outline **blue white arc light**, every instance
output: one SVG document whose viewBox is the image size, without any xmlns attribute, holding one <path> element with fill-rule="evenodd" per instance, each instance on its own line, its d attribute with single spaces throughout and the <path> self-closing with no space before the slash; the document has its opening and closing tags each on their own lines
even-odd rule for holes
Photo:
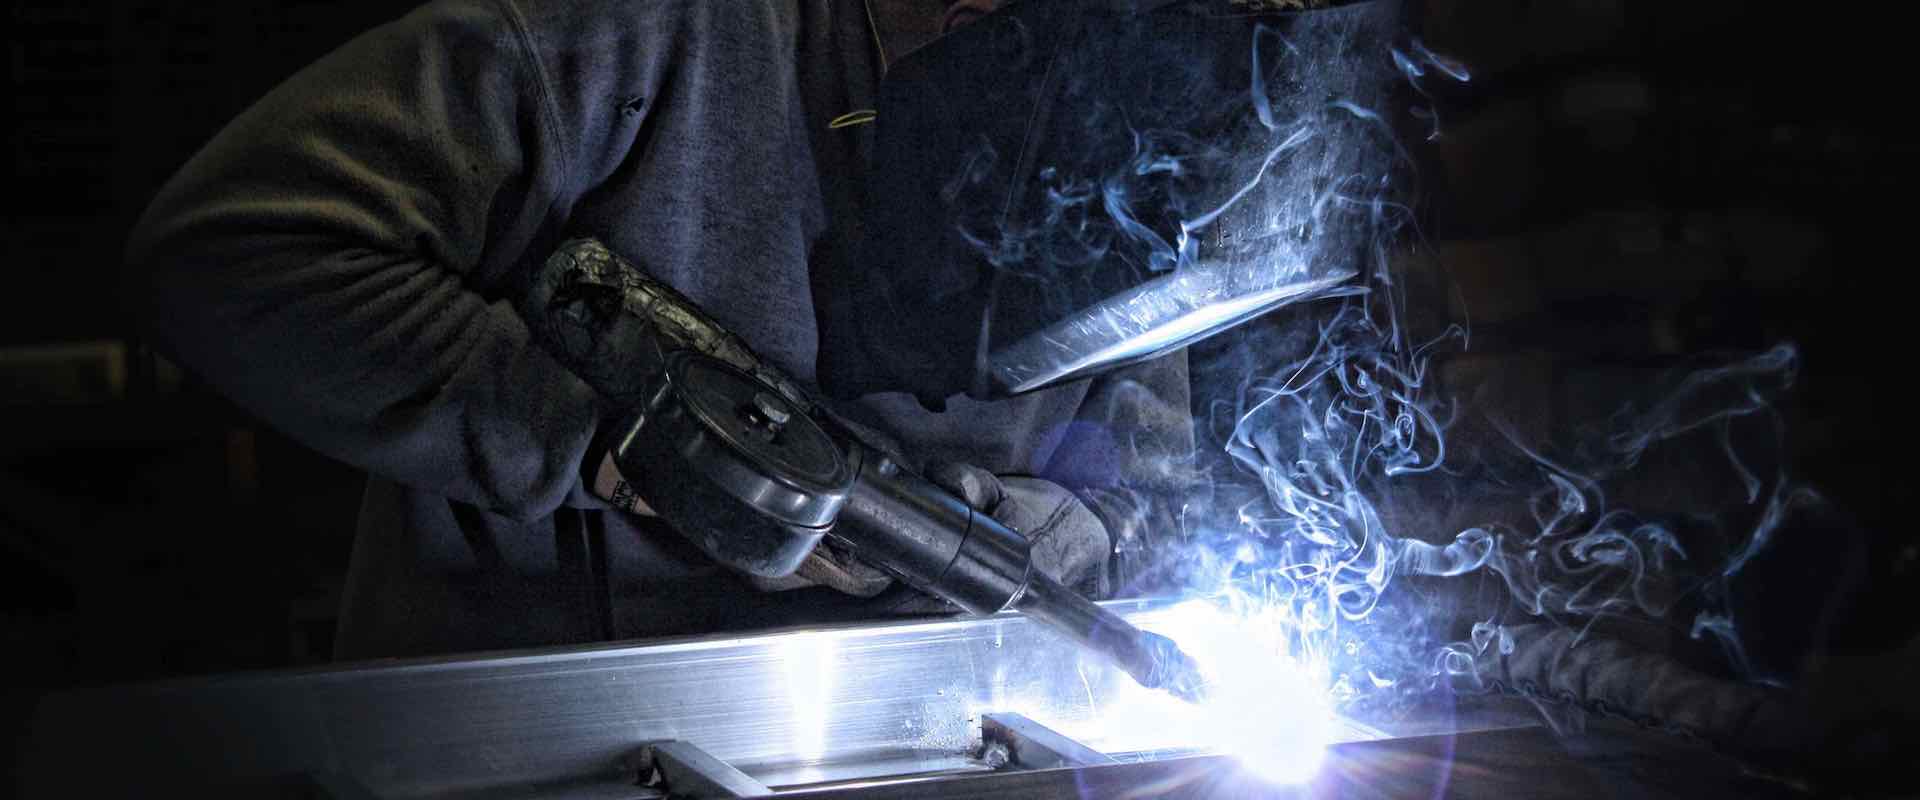
<svg viewBox="0 0 1920 800">
<path fill-rule="evenodd" d="M 1289 652 L 1288 627 L 1275 611 L 1231 612 L 1207 601 L 1189 601 L 1139 620 L 1141 627 L 1172 637 L 1199 662 L 1211 685 L 1207 701 L 1193 705 L 1163 693 L 1128 685 L 1100 716 L 1102 748 L 1112 752 L 1197 747 L 1234 756 L 1246 771 L 1272 783 L 1291 784 L 1306 782 L 1316 774 L 1336 728 L 1328 690 L 1328 669 L 1306 662 Z"/>
</svg>

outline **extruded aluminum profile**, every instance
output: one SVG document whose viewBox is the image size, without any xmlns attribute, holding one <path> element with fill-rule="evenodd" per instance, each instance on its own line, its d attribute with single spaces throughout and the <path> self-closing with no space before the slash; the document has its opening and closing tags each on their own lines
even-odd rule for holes
<svg viewBox="0 0 1920 800">
<path fill-rule="evenodd" d="M 650 742 L 678 739 L 776 789 L 906 774 L 979 771 L 980 719 L 987 712 L 1015 712 L 1097 750 L 1116 752 L 1114 742 L 1102 740 L 1103 705 L 1131 683 L 1124 674 L 1015 613 L 987 617 L 422 660 L 371 662 L 316 670 L 241 674 L 70 693 L 46 698 L 34 711 L 22 765 L 26 787 L 33 796 L 102 796 L 269 785 L 324 776 L 348 779 L 380 797 L 531 791 L 547 796 L 634 796 L 633 753 Z M 1108 607 L 1149 628 L 1156 606 L 1128 601 Z M 1382 735 L 1354 725 L 1338 733 L 1342 740 L 1376 739 Z"/>
<path fill-rule="evenodd" d="M 997 744 L 1006 749 L 1010 763 L 1025 769 L 1042 769 L 1091 766 L 1116 763 L 1115 759 L 1016 713 L 991 713 L 982 718 L 982 735 L 988 748 Z"/>
<path fill-rule="evenodd" d="M 646 759 L 675 797 L 683 797 L 689 800 L 707 800 L 711 798 L 748 798 L 768 796 L 772 791 L 758 781 L 686 742 L 668 741 L 649 744 L 645 750 Z"/>
</svg>

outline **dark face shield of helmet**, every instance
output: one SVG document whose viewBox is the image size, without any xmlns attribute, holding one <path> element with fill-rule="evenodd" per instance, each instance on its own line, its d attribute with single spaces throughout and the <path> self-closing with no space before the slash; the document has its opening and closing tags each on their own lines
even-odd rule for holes
<svg viewBox="0 0 1920 800">
<path fill-rule="evenodd" d="M 1391 137 L 1381 123 L 1341 109 L 1373 108 L 1392 84 L 1385 56 L 1395 24 L 1385 3 L 1294 13 L 1250 10 L 1244 0 L 1030 2 L 1006 6 L 892 65 L 881 90 L 863 240 L 827 283 L 840 295 L 824 332 L 820 374 L 826 390 L 842 397 L 881 391 L 909 391 L 934 408 L 953 393 L 985 398 L 1015 395 L 1169 352 L 1298 300 L 1353 291 L 1368 242 L 1366 214 L 1351 198 L 1384 184 L 1393 163 Z"/>
</svg>

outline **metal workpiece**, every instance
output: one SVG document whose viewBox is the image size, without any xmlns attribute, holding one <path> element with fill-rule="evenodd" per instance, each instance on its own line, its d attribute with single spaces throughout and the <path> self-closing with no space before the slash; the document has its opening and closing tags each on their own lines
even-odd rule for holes
<svg viewBox="0 0 1920 800">
<path fill-rule="evenodd" d="M 721 798 L 751 798 L 771 795 L 772 791 L 762 783 L 689 743 L 681 741 L 665 741 L 647 744 L 638 755 L 641 784 L 661 787 L 668 796 L 688 800 L 709 800 Z"/>
<path fill-rule="evenodd" d="M 1015 712 L 1110 755 L 1191 746 L 1148 726 L 1117 724 L 1143 691 L 1119 670 L 1017 612 L 990 617 L 908 622 L 424 659 L 378 661 L 308 670 L 250 673 L 58 694 L 38 702 L 26 727 L 19 766 L 28 796 L 123 796 L 168 793 L 232 794 L 335 775 L 385 799 L 488 792 L 587 797 L 634 797 L 638 790 L 632 755 L 649 742 L 684 741 L 776 790 L 889 776 L 980 771 L 980 719 L 989 712 Z M 1126 601 L 1105 608 L 1149 627 L 1167 605 Z M 1377 738 L 1378 732 L 1346 725 L 1335 739 Z"/>
<path fill-rule="evenodd" d="M 1045 769 L 1117 763 L 1115 759 L 1017 713 L 1005 712 L 987 714 L 982 719 L 983 759 L 996 768 L 1008 765 L 1026 769 Z M 992 764 L 1003 751 L 1005 764 Z"/>
<path fill-rule="evenodd" d="M 1606 768 L 1570 752 L 1564 740 L 1538 726 L 1336 744 L 1328 749 L 1326 764 L 1311 781 L 1298 785 L 1272 785 L 1242 771 L 1231 756 L 1192 755 L 1065 768 L 997 771 L 939 779 L 804 791 L 788 795 L 794 800 L 948 800 L 988 798 L 999 800 L 1081 800 L 1092 798 L 1175 800 L 1394 800 L 1429 800 L 1434 797 L 1576 799 L 1611 797 L 1719 798 L 1755 796 L 1756 784 L 1727 759 L 1699 751 L 1663 752 L 1625 737 L 1601 737 L 1600 752 L 1615 759 L 1635 758 L 1638 765 L 1660 764 L 1674 775 L 1653 776 Z M 1760 790 L 1758 795 L 1796 796 L 1787 792 Z"/>
</svg>

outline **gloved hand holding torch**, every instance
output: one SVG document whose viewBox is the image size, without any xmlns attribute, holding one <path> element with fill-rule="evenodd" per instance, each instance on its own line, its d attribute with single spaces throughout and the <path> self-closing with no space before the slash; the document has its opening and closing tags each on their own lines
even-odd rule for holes
<svg viewBox="0 0 1920 800">
<path fill-rule="evenodd" d="M 929 467 L 926 477 L 967 502 L 972 507 L 1026 535 L 1034 568 L 1085 596 L 1102 599 L 1114 591 L 1107 568 L 1111 553 L 1111 540 L 1103 523 L 1072 491 L 1052 481 L 1028 476 L 998 476 L 976 466 L 946 462 Z"/>
<path fill-rule="evenodd" d="M 958 493 L 916 473 L 898 451 L 878 449 L 707 317 L 699 308 L 589 240 L 565 245 L 549 264 L 549 319 L 565 321 L 571 312 L 602 318 L 581 336 L 549 335 L 561 343 L 606 344 L 604 332 L 625 326 L 630 334 L 612 346 L 626 351 L 612 396 L 633 398 L 634 409 L 613 427 L 616 436 L 594 484 L 615 505 L 637 511 L 654 511 L 716 561 L 758 579 L 781 580 L 800 571 L 828 541 L 814 574 L 829 575 L 837 551 L 970 612 L 985 614 L 1015 609 L 1111 659 L 1143 684 L 1195 699 L 1200 691 L 1197 669 L 1172 641 L 1137 629 L 1062 585 L 1053 575 L 1097 584 L 1109 550 L 1106 529 L 1069 491 L 1033 478 L 1001 478 L 971 467 L 942 466 L 938 472 Z M 1026 523 L 1039 541 L 1038 557 L 1033 543 L 1005 521 Z M 860 572 L 842 562 L 848 576 Z"/>
</svg>

